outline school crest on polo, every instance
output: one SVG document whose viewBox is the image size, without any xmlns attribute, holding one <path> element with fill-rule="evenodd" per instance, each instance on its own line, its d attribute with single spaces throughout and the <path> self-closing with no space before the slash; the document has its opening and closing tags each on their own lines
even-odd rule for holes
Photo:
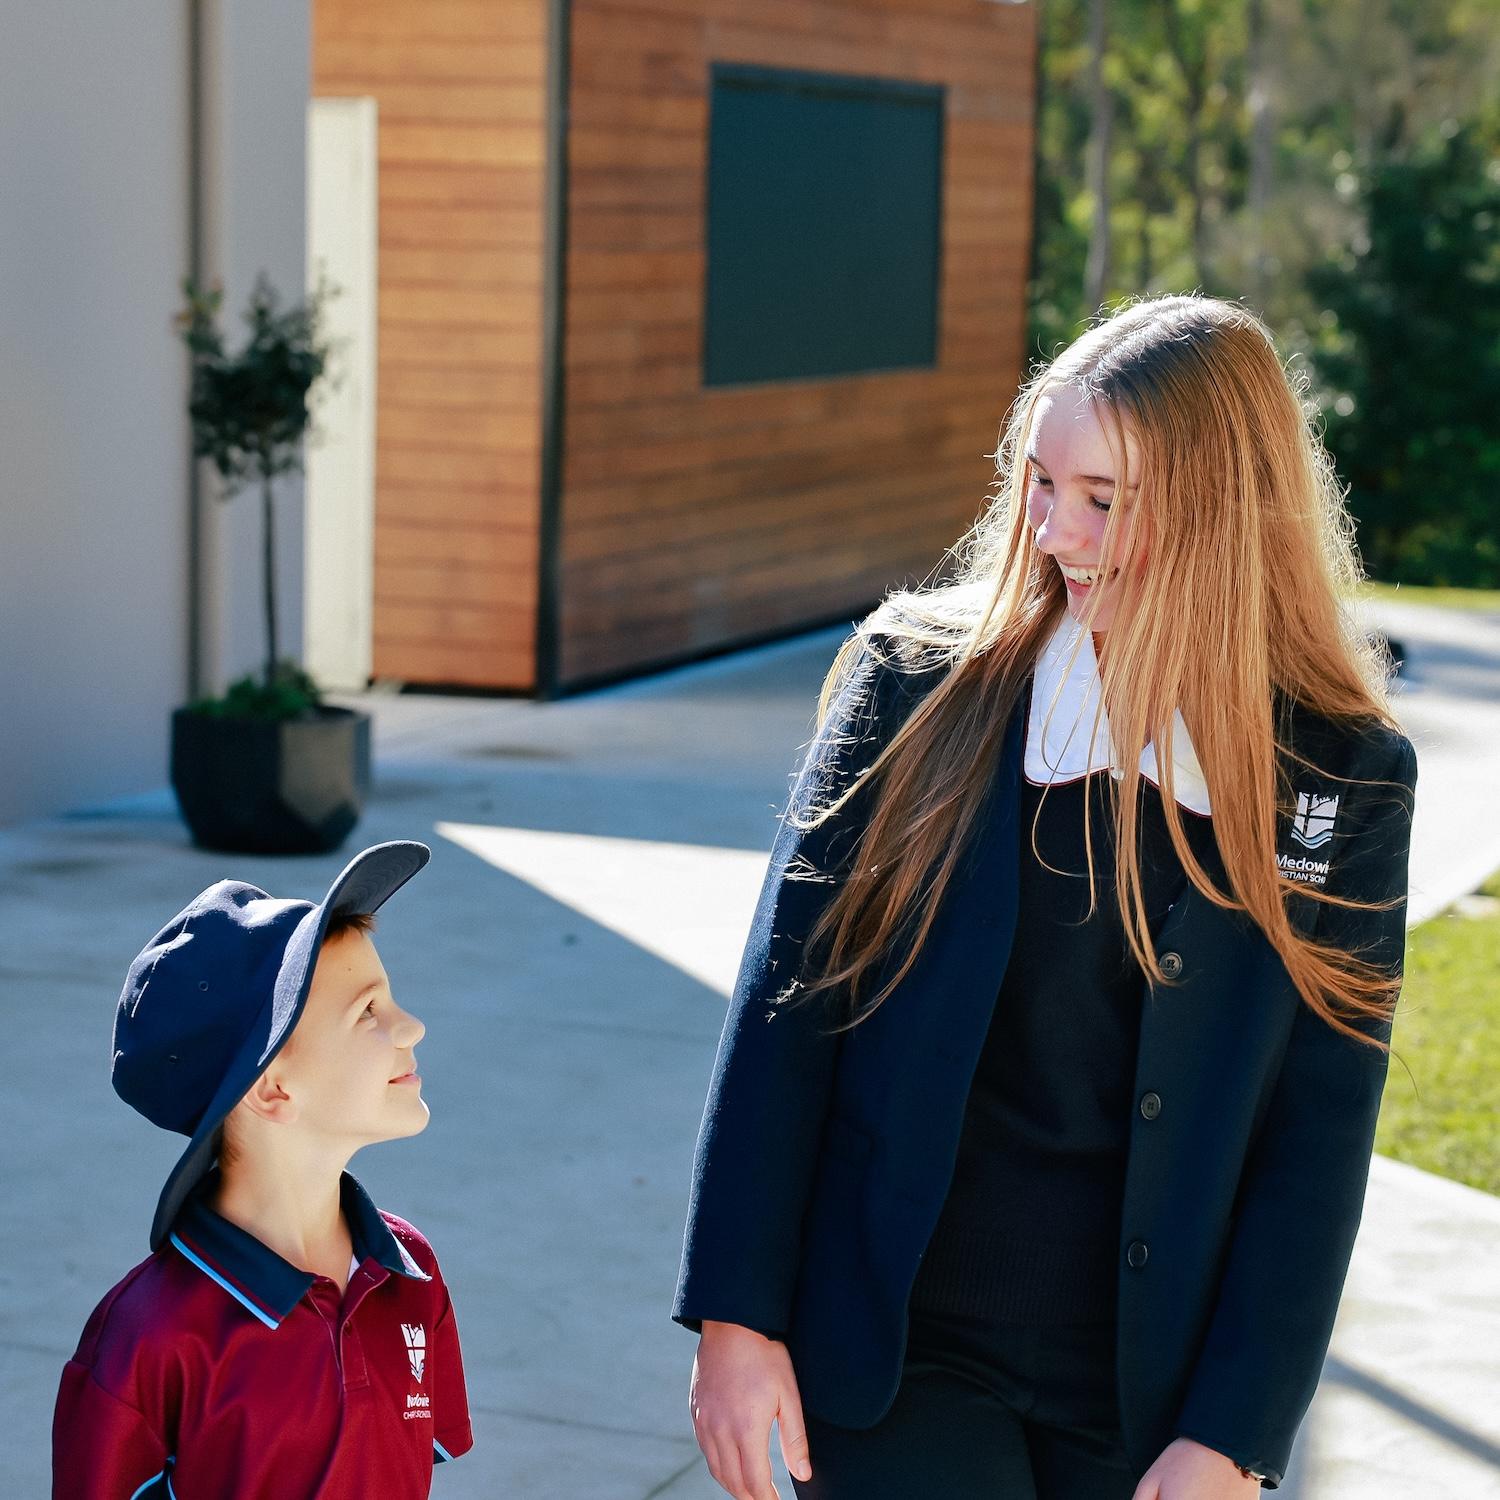
<svg viewBox="0 0 1500 1500">
<path fill-rule="evenodd" d="M 425 1357 L 426 1345 L 424 1325 L 402 1323 L 401 1327 L 413 1376 L 420 1383 L 423 1379 L 425 1368 Z"/>
</svg>

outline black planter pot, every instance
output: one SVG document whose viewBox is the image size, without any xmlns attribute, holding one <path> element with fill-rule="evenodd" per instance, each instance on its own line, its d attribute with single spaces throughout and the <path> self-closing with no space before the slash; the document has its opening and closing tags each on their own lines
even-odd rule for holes
<svg viewBox="0 0 1500 1500">
<path fill-rule="evenodd" d="M 277 722 L 209 716 L 184 706 L 172 714 L 171 781 L 182 815 L 196 844 L 209 849 L 263 853 L 322 853 L 338 848 L 358 821 L 368 789 L 370 772 L 370 717 L 349 709 L 323 707 L 302 718 Z"/>
</svg>

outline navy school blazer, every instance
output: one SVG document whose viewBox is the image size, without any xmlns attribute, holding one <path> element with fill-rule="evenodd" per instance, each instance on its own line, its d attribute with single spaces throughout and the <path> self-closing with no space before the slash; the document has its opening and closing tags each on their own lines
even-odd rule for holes
<svg viewBox="0 0 1500 1500">
<path fill-rule="evenodd" d="M 787 1343 L 806 1410 L 838 1426 L 869 1428 L 890 1409 L 901 1377 L 911 1285 L 951 1183 L 968 1095 L 1007 962 L 1017 913 L 1018 813 L 1026 692 L 1010 720 L 988 799 L 914 966 L 880 1008 L 852 1031 L 831 1035 L 818 1005 L 778 1006 L 832 882 L 787 878 L 791 866 L 835 873 L 854 851 L 870 799 L 857 791 L 839 817 L 804 832 L 783 816 L 723 1028 L 698 1140 L 673 1319 L 696 1331 L 704 1318 L 740 1324 Z M 1220 910 L 1189 885 L 1158 929 L 1156 951 L 1171 984 L 1145 988 L 1118 1257 L 1117 1376 L 1124 1444 L 1141 1474 L 1177 1435 L 1206 1443 L 1278 1485 L 1324 1360 L 1360 1217 L 1386 1068 L 1386 1054 L 1337 1034 L 1304 1005 L 1271 944 L 1244 913 Z M 1416 766 L 1411 742 L 1381 725 L 1357 732 L 1286 706 L 1291 743 L 1330 776 L 1289 764 L 1298 809 L 1280 820 L 1277 847 L 1306 880 L 1322 875 L 1330 892 L 1398 903 L 1383 912 L 1346 911 L 1294 896 L 1294 922 L 1399 974 L 1404 950 L 1407 861 Z M 804 759 L 789 805 L 800 810 L 868 765 L 940 674 L 909 674 L 864 652 Z M 1225 873 L 1209 838 L 1205 868 L 1222 890 Z"/>
</svg>

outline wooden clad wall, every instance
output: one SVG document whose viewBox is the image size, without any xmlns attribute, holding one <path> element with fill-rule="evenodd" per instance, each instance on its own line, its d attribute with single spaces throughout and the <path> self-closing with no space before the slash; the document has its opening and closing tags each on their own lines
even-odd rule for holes
<svg viewBox="0 0 1500 1500">
<path fill-rule="evenodd" d="M 564 685 L 617 674 L 860 610 L 891 584 L 926 577 L 980 509 L 994 470 L 989 459 L 1024 361 L 1024 290 L 1030 241 L 1035 5 L 947 0 L 572 0 L 563 476 L 559 526 L 558 678 Z M 947 85 L 938 367 L 705 390 L 701 375 L 710 63 L 723 61 Z"/>
<path fill-rule="evenodd" d="M 374 674 L 408 681 L 528 689 L 536 682 L 547 54 L 547 0 L 313 0 L 313 88 L 316 95 L 374 95 L 379 113 L 379 273 Z"/>
</svg>

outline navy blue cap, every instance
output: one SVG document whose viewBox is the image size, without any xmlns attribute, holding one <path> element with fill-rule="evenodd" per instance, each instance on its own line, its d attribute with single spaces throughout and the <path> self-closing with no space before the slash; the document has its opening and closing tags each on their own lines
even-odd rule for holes
<svg viewBox="0 0 1500 1500">
<path fill-rule="evenodd" d="M 157 1126 L 191 1137 L 188 1146 L 166 1181 L 155 1212 L 150 1241 L 153 1251 L 164 1242 L 183 1203 L 215 1162 L 215 1132 L 283 1047 L 302 1012 L 329 920 L 336 913 L 372 913 L 430 860 L 430 849 L 415 841 L 394 841 L 367 848 L 348 864 L 319 903 L 274 898 L 255 886 L 226 879 L 208 888 L 160 930 L 132 963 L 116 1011 L 112 1052 L 112 1082 L 119 1096 Z"/>
</svg>

